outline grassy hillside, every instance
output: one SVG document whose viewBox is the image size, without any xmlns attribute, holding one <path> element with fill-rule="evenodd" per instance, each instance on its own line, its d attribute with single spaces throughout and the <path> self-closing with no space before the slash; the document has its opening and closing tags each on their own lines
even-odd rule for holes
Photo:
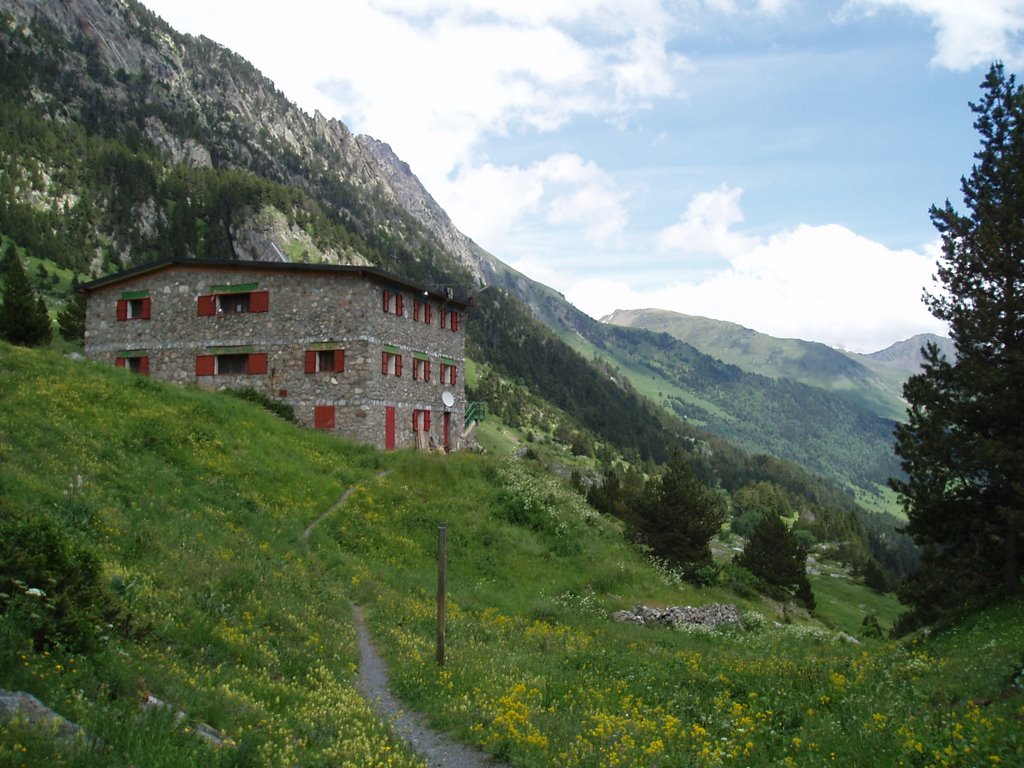
<svg viewBox="0 0 1024 768">
<path fill-rule="evenodd" d="M 957 630 L 900 644 L 867 638 L 856 646 L 804 618 L 777 625 L 770 605 L 743 600 L 722 589 L 695 591 L 648 563 L 623 541 L 616 522 L 596 515 L 573 493 L 528 462 L 464 455 L 383 454 L 298 428 L 237 398 L 162 385 L 118 370 L 0 345 L 0 574 L 4 577 L 0 629 L 0 688 L 29 691 L 100 739 L 99 747 L 58 748 L 51 737 L 14 722 L 0 726 L 0 765 L 291 766 L 403 766 L 416 764 L 352 688 L 357 654 L 351 602 L 361 603 L 392 672 L 392 685 L 410 706 L 427 712 L 436 725 L 519 766 L 578 765 L 954 765 L 1011 764 L 1023 760 L 1020 634 L 1024 602 L 1004 603 Z M 609 611 L 634 604 L 706 603 L 736 601 L 747 614 L 748 629 L 705 633 L 614 624 Z M 449 577 L 448 665 L 435 666 L 433 601 L 437 526 L 448 523 Z M 218 729 L 229 742 L 218 749 L 194 735 L 200 721 Z M 168 703 L 170 709 L 139 707 L 148 695 Z"/>
</svg>

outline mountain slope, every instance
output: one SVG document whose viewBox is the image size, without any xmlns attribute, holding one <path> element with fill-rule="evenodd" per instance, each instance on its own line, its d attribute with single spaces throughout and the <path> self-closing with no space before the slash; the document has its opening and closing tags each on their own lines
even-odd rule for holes
<svg viewBox="0 0 1024 768">
<path fill-rule="evenodd" d="M 615 310 L 604 321 L 612 324 L 665 332 L 715 358 L 737 366 L 743 370 L 777 379 L 787 379 L 834 392 L 889 419 L 901 419 L 905 414 L 899 387 L 903 380 L 886 368 L 883 376 L 872 362 L 875 357 L 842 352 L 824 344 L 796 339 L 780 339 L 728 322 L 656 309 Z"/>
</svg>

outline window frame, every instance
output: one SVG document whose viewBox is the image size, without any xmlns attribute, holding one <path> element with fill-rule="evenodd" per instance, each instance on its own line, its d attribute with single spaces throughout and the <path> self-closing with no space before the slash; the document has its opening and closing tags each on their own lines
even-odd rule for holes
<svg viewBox="0 0 1024 768">
<path fill-rule="evenodd" d="M 242 351 L 232 352 L 226 351 L 196 355 L 196 376 L 243 376 L 256 375 L 266 375 L 268 368 L 268 353 Z M 221 370 L 227 358 L 231 358 L 232 363 L 243 357 L 245 358 L 244 365 L 244 370 L 238 371 L 234 370 L 228 371 Z"/>
<path fill-rule="evenodd" d="M 381 364 L 381 372 L 382 376 L 393 376 L 400 379 L 402 375 L 403 364 L 402 355 L 400 351 L 386 349 L 382 351 Z"/>
<path fill-rule="evenodd" d="M 340 373 L 345 371 L 345 348 L 331 347 L 322 349 L 307 349 L 304 354 L 304 370 L 307 374 L 328 372 L 329 373 Z"/>
<path fill-rule="evenodd" d="M 431 409 L 414 409 L 412 413 L 412 430 L 415 434 L 421 431 L 431 433 Z"/>
</svg>

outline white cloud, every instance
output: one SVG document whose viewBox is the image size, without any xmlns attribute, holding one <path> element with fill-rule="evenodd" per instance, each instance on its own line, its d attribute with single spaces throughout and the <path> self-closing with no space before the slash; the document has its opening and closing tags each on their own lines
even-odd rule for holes
<svg viewBox="0 0 1024 768">
<path fill-rule="evenodd" d="M 932 64 L 952 70 L 966 70 L 979 65 L 986 65 L 997 59 L 1004 61 L 1011 69 L 1024 63 L 1024 46 L 1021 41 L 1024 30 L 1024 0 L 848 0 L 840 13 L 840 18 L 861 14 L 873 15 L 884 9 L 901 9 L 929 18 L 936 31 L 936 50 Z"/>
<path fill-rule="evenodd" d="M 740 223 L 744 218 L 738 202 L 743 190 L 739 188 L 731 188 L 724 183 L 714 191 L 700 193 L 694 196 L 680 222 L 665 229 L 660 234 L 658 240 L 659 247 L 664 250 L 675 250 L 689 254 L 713 255 L 728 258 L 749 249 L 755 241 L 751 238 L 732 230 L 733 225 Z"/>
<path fill-rule="evenodd" d="M 617 309 L 655 307 L 735 322 L 772 335 L 821 341 L 837 347 L 869 352 L 926 330 L 944 334 L 944 326 L 930 315 L 920 299 L 925 288 L 932 289 L 936 252 L 934 245 L 918 250 L 893 250 L 837 225 L 808 226 L 781 231 L 762 241 L 729 229 L 743 218 L 738 206 L 739 190 L 724 187 L 695 196 L 680 224 L 666 231 L 681 235 L 684 231 L 707 248 L 730 258 L 726 266 L 710 275 L 690 277 L 681 268 L 678 278 L 653 289 L 641 289 L 625 280 L 555 275 L 571 303 L 597 318 Z"/>
</svg>

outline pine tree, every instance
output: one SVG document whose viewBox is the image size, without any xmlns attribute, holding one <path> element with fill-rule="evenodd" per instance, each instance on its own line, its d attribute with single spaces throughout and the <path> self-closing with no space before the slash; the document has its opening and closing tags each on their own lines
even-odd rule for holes
<svg viewBox="0 0 1024 768">
<path fill-rule="evenodd" d="M 680 568 L 687 580 L 702 581 L 708 569 L 713 567 L 710 539 L 721 529 L 726 517 L 726 507 L 718 493 L 700 483 L 681 453 L 676 452 L 669 461 L 663 475 L 647 487 L 640 504 L 637 525 L 641 536 L 654 553 Z"/>
<path fill-rule="evenodd" d="M 957 359 L 947 361 L 932 344 L 926 347 L 923 371 L 906 382 L 903 394 L 909 405 L 907 422 L 896 428 L 896 447 L 906 478 L 892 481 L 908 517 L 907 530 L 923 549 L 921 569 L 901 588 L 901 596 L 925 620 L 935 619 L 941 612 L 1004 589 L 1010 592 L 1020 591 L 1022 534 L 1024 523 L 1024 414 L 1017 399 L 1024 386 L 1024 90 L 995 63 L 982 84 L 983 98 L 971 107 L 982 143 L 970 176 L 962 179 L 961 188 L 970 215 L 960 215 L 949 202 L 930 211 L 943 242 L 937 277 L 941 290 L 925 295 L 931 314 L 949 323 Z"/>
<path fill-rule="evenodd" d="M 84 339 L 86 309 L 86 295 L 80 291 L 72 290 L 64 306 L 57 316 L 59 332 L 62 338 L 68 341 L 80 341 Z"/>
<path fill-rule="evenodd" d="M 35 294 L 19 259 L 15 255 L 6 265 L 6 281 L 0 306 L 0 337 L 13 344 L 24 346 L 41 346 L 49 343 L 52 338 L 52 329 L 50 319 L 43 299 Z"/>
<path fill-rule="evenodd" d="M 815 603 L 806 571 L 807 548 L 778 515 L 769 511 L 760 514 L 752 529 L 742 553 L 735 557 L 735 562 L 750 571 L 768 584 L 786 590 L 792 590 L 808 609 L 813 609 Z"/>
</svg>

